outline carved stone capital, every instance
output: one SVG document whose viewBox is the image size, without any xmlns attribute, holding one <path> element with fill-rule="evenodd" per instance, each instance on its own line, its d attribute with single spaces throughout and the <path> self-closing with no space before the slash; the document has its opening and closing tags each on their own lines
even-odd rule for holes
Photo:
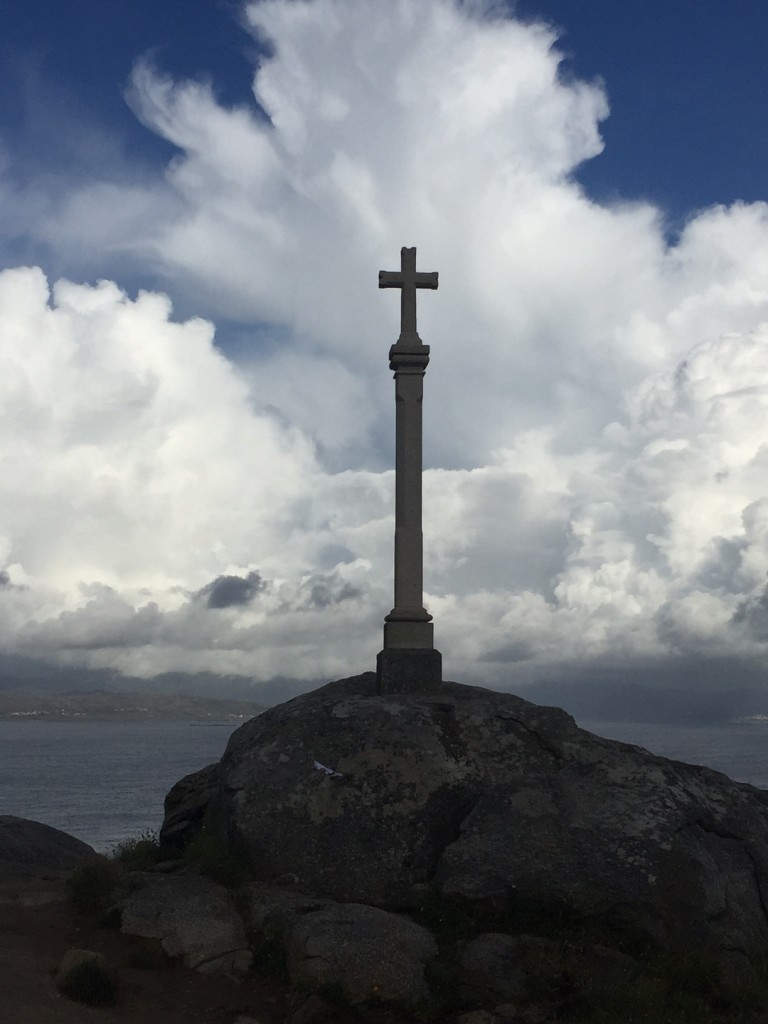
<svg viewBox="0 0 768 1024">
<path fill-rule="evenodd" d="M 411 346 L 401 345 L 399 341 L 391 347 L 389 353 L 389 365 L 391 370 L 407 372 L 424 372 L 429 362 L 430 347 L 426 345 Z"/>
</svg>

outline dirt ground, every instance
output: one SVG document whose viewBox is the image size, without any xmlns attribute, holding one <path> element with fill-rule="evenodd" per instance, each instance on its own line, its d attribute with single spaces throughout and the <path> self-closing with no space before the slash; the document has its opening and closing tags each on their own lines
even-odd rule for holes
<svg viewBox="0 0 768 1024">
<path fill-rule="evenodd" d="M 95 921 L 77 913 L 68 906 L 63 876 L 52 874 L 36 879 L 0 879 L 0 1021 L 4 1024 L 233 1024 L 242 1015 L 264 1024 L 282 1024 L 291 1009 L 284 989 L 273 981 L 248 979 L 238 982 L 223 978 L 205 976 L 158 957 L 150 968 L 134 966 L 148 959 L 147 942 L 98 925 Z M 72 947 L 100 951 L 118 974 L 118 1001 L 111 1007 L 90 1007 L 72 1001 L 58 992 L 54 979 L 63 955 Z"/>
</svg>

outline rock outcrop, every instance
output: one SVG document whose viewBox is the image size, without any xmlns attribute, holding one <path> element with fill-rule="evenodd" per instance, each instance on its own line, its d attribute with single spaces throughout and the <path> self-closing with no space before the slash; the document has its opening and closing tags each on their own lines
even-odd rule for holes
<svg viewBox="0 0 768 1024">
<path fill-rule="evenodd" d="M 239 976 L 247 972 L 252 960 L 242 920 L 236 909 L 230 892 L 207 878 L 192 874 L 173 875 L 169 876 L 135 872 L 130 875 L 131 891 L 121 901 L 122 931 L 128 934 L 160 940 L 163 949 L 169 956 L 181 958 L 185 965 L 205 973 Z"/>
<path fill-rule="evenodd" d="M 332 905 L 305 914 L 291 928 L 287 943 L 287 965 L 292 984 L 298 988 L 324 989 L 331 987 L 340 990 L 345 1000 L 354 1005 L 373 999 L 413 1006 L 430 1001 L 430 994 L 424 971 L 426 964 L 437 957 L 438 949 L 434 938 L 426 929 L 403 917 L 370 906 L 349 903 Z"/>
<path fill-rule="evenodd" d="M 165 814 L 159 837 L 164 846 L 170 850 L 182 849 L 190 835 L 200 826 L 209 802 L 220 788 L 219 764 L 213 764 L 179 780 L 168 793 L 165 800 Z"/>
<path fill-rule="evenodd" d="M 49 872 L 58 873 L 68 872 L 86 861 L 103 859 L 93 848 L 84 842 L 51 826 L 35 821 L 7 815 L 0 815 L 0 880 L 7 877 L 40 877 Z"/>
<path fill-rule="evenodd" d="M 267 711 L 235 731 L 219 766 L 175 786 L 165 810 L 177 841 L 188 839 L 203 822 L 246 858 L 255 879 L 331 900 L 409 913 L 429 900 L 447 901 L 474 913 L 513 921 L 574 917 L 639 935 L 668 950 L 707 947 L 724 960 L 768 949 L 768 794 L 715 772 L 657 757 L 640 748 L 592 736 L 559 709 L 539 707 L 513 695 L 445 682 L 439 695 L 376 695 L 374 675 L 370 673 L 332 684 Z"/>
</svg>

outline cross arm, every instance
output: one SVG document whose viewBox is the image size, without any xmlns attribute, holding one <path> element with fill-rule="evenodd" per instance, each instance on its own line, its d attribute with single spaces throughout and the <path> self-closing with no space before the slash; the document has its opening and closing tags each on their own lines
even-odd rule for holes
<svg viewBox="0 0 768 1024">
<path fill-rule="evenodd" d="M 395 287 L 402 288 L 405 283 L 402 272 L 395 272 L 379 271 L 379 288 L 391 288 Z M 434 290 L 438 288 L 438 272 L 417 272 L 414 276 L 414 286 L 417 288 L 425 288 Z"/>
</svg>

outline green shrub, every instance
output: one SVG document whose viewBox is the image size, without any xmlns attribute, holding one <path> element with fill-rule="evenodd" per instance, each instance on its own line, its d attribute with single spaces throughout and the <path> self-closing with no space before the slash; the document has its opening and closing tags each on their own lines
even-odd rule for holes
<svg viewBox="0 0 768 1024">
<path fill-rule="evenodd" d="M 105 914 L 110 908 L 114 901 L 120 881 L 120 868 L 109 860 L 87 862 L 76 867 L 66 880 L 69 902 L 77 910 L 84 913 L 98 913 Z"/>
<path fill-rule="evenodd" d="M 122 865 L 129 870 L 148 870 L 163 859 L 164 854 L 156 831 L 145 830 L 137 837 L 125 840 L 115 845 L 110 854 L 111 859 Z"/>
<path fill-rule="evenodd" d="M 243 861 L 237 857 L 225 841 L 219 834 L 204 826 L 190 842 L 184 850 L 183 861 L 193 865 L 214 881 L 231 888 L 235 888 L 247 881 L 247 870 Z"/>
<path fill-rule="evenodd" d="M 252 938 L 251 945 L 254 955 L 254 965 L 260 972 L 277 981 L 288 983 L 289 979 L 285 942 L 280 930 L 268 924 L 263 930 Z"/>
<path fill-rule="evenodd" d="M 73 967 L 67 974 L 59 986 L 62 992 L 70 998 L 81 1003 L 93 1006 L 102 1006 L 115 1004 L 117 996 L 117 987 L 113 978 L 107 970 L 95 960 L 89 960 Z"/>
<path fill-rule="evenodd" d="M 566 942 L 556 960 L 539 967 L 528 963 L 526 996 L 534 1002 L 545 998 L 547 991 L 561 1000 L 558 1011 L 560 1018 L 578 1024 L 720 1024 L 760 1024 L 767 1019 L 765 1002 L 753 1004 L 757 1014 L 751 1017 L 746 1000 L 736 999 L 719 977 L 716 961 L 704 951 L 679 952 L 659 950 L 641 960 L 640 973 L 626 972 L 617 966 L 592 964 L 588 955 Z M 554 983 L 553 971 L 568 981 L 569 992 Z"/>
</svg>

